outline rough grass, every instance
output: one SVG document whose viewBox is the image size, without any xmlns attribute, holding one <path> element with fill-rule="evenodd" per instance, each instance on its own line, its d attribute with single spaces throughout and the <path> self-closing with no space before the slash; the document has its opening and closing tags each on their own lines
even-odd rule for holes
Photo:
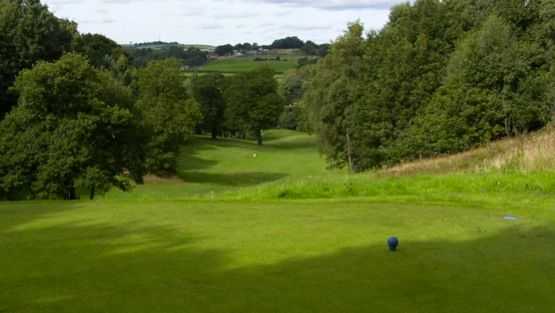
<svg viewBox="0 0 555 313">
<path fill-rule="evenodd" d="M 232 199 L 252 199 L 256 200 L 271 199 L 322 199 L 345 198 L 397 198 L 402 197 L 420 200 L 431 200 L 454 199 L 462 201 L 468 198 L 481 198 L 485 200 L 489 198 L 518 196 L 527 197 L 555 197 L 555 172 L 537 172 L 531 173 L 511 172 L 499 173 L 491 172 L 489 173 L 461 173 L 441 176 L 427 175 L 417 175 L 405 177 L 391 177 L 366 174 L 349 176 L 343 175 L 317 177 L 294 180 L 288 180 L 255 188 L 243 189 L 238 192 L 228 193 L 224 195 Z"/>
<path fill-rule="evenodd" d="M 198 139 L 182 151 L 178 176 L 171 179 L 155 179 L 127 194 L 113 192 L 98 201 L 0 203 L 0 312 L 18 313 L 111 312 L 168 313 L 178 312 L 273 313 L 337 312 L 492 313 L 552 312 L 555 302 L 553 280 L 555 276 L 555 180 L 550 167 L 530 167 L 526 172 L 518 166 L 490 168 L 486 171 L 467 170 L 466 166 L 445 166 L 445 175 L 434 175 L 426 170 L 401 176 L 379 173 L 349 175 L 344 172 L 327 170 L 311 136 L 289 131 L 266 132 L 267 145 L 262 147 L 246 141 Z M 385 242 L 393 234 L 401 239 L 400 252 L 388 253 Z"/>
<path fill-rule="evenodd" d="M 457 172 L 512 171 L 528 172 L 541 171 L 548 171 L 555 170 L 555 126 L 551 125 L 538 133 L 497 141 L 463 153 L 445 156 L 413 162 L 406 163 L 381 171 L 383 174 L 400 176 L 427 173 L 428 174 L 445 174 Z"/>
</svg>

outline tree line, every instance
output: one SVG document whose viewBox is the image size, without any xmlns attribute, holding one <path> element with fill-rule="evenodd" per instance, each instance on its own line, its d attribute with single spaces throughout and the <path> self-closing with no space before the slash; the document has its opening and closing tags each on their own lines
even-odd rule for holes
<svg viewBox="0 0 555 313">
<path fill-rule="evenodd" d="M 310 69 L 304 82 L 302 104 L 312 128 L 321 138 L 322 150 L 333 166 L 348 166 L 357 171 L 394 164 L 402 161 L 462 151 L 493 140 L 538 130 L 551 121 L 555 106 L 555 0 L 418 0 L 413 3 L 401 4 L 392 9 L 388 23 L 382 30 L 365 32 L 360 22 L 351 24 L 345 34 L 334 42 L 328 55 Z"/>
<path fill-rule="evenodd" d="M 162 45 L 158 48 L 143 47 L 143 45 L 126 46 L 124 49 L 128 56 L 132 65 L 136 67 L 143 67 L 153 60 L 161 60 L 169 58 L 174 58 L 180 60 L 182 64 L 188 67 L 199 67 L 206 64 L 209 60 L 207 52 L 195 47 L 184 48 L 178 44 L 168 44 Z"/>
<path fill-rule="evenodd" d="M 273 71 L 265 68 L 231 77 L 218 75 L 196 76 L 191 79 L 184 75 L 182 59 L 166 58 L 151 61 L 141 68 L 133 66 L 126 51 L 110 39 L 100 35 L 77 33 L 77 24 L 56 17 L 38 0 L 1 0 L 0 5 L 0 127 L 0 199 L 76 199 L 82 197 L 94 198 L 114 187 L 127 190 L 135 183 L 142 183 L 146 174 L 166 175 L 174 173 L 180 146 L 188 142 L 195 132 L 208 132 L 215 138 L 222 135 L 246 137 L 251 134 L 262 145 L 262 130 L 275 126 L 284 105 Z"/>
<path fill-rule="evenodd" d="M 297 49 L 310 56 L 315 56 L 322 57 L 327 54 L 330 46 L 329 44 L 317 44 L 312 41 L 304 41 L 295 36 L 275 40 L 271 45 L 263 45 L 261 46 L 256 43 L 240 43 L 235 45 L 227 44 L 215 47 L 215 53 L 220 56 L 225 56 L 232 55 L 237 52 L 244 53 L 251 51 L 286 49 Z"/>
</svg>

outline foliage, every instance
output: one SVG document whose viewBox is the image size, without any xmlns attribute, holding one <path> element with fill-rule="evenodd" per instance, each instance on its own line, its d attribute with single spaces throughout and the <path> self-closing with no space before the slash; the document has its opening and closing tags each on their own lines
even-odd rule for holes
<svg viewBox="0 0 555 313">
<path fill-rule="evenodd" d="M 141 113 L 145 131 L 149 137 L 146 149 L 147 153 L 146 168 L 148 172 L 159 173 L 174 172 L 176 165 L 176 155 L 180 145 L 188 139 L 201 116 L 198 105 L 189 93 L 185 85 L 185 80 L 181 70 L 180 62 L 174 58 L 152 62 L 144 68 L 138 71 L 137 75 L 136 88 L 139 94 L 137 106 Z"/>
<path fill-rule="evenodd" d="M 315 129 L 319 134 L 322 140 L 322 148 L 332 163 L 339 166 L 347 164 L 352 167 L 352 158 L 353 154 L 351 140 L 352 129 L 353 125 L 351 113 L 360 97 L 360 85 L 357 80 L 359 75 L 362 71 L 362 63 L 363 49 L 361 43 L 363 42 L 362 35 L 363 30 L 361 24 L 351 24 L 346 35 L 335 43 L 329 55 L 316 65 L 313 71 L 312 76 L 308 81 L 303 101 L 309 113 L 308 117 L 313 124 Z"/>
<path fill-rule="evenodd" d="M 285 107 L 279 119 L 278 126 L 279 128 L 309 132 L 311 129 L 307 128 L 306 115 L 303 107 L 301 103 L 295 103 L 297 104 L 288 105 Z"/>
<path fill-rule="evenodd" d="M 327 55 L 329 51 L 330 46 L 329 44 L 325 44 L 319 45 L 310 40 L 306 42 L 305 42 L 303 47 L 301 49 L 304 53 L 308 55 L 315 56 L 323 57 Z"/>
<path fill-rule="evenodd" d="M 31 68 L 38 60 L 52 61 L 57 59 L 71 49 L 71 43 L 76 31 L 76 25 L 68 21 L 56 18 L 39 0 L 1 0 L 0 5 L 0 118 L 16 104 L 17 100 L 13 94 L 9 94 L 8 90 L 13 84 L 18 73 L 23 69 Z"/>
<path fill-rule="evenodd" d="M 225 97 L 227 106 L 226 115 L 228 128 L 245 133 L 249 132 L 253 132 L 259 145 L 263 144 L 263 130 L 275 127 L 285 104 L 283 99 L 278 93 L 278 87 L 277 82 L 274 77 L 275 73 L 269 68 L 262 68 L 249 72 L 240 74 L 231 78 L 225 92 Z"/>
<path fill-rule="evenodd" d="M 305 44 L 302 40 L 297 37 L 286 37 L 286 38 L 275 40 L 270 47 L 272 48 L 270 49 L 299 49 L 303 48 Z"/>
<path fill-rule="evenodd" d="M 225 56 L 232 55 L 234 52 L 234 48 L 232 45 L 228 44 L 220 46 L 219 46 L 215 48 L 215 53 L 220 56 Z"/>
<path fill-rule="evenodd" d="M 214 140 L 222 133 L 223 129 L 225 106 L 225 100 L 223 95 L 223 91 L 225 86 L 225 77 L 220 74 L 210 74 L 208 75 L 195 77 L 193 80 L 193 95 L 196 101 L 199 103 L 203 118 L 198 127 L 203 131 L 209 132 Z"/>
<path fill-rule="evenodd" d="M 110 68 L 119 58 L 124 56 L 124 52 L 122 47 L 112 40 L 100 34 L 78 34 L 74 40 L 73 45 L 73 51 L 81 54 L 87 57 L 91 65 L 100 68 Z"/>
<path fill-rule="evenodd" d="M 146 66 L 149 62 L 159 60 L 170 58 L 178 59 L 184 64 L 189 67 L 198 67 L 208 63 L 208 57 L 207 52 L 202 51 L 198 48 L 194 47 L 190 47 L 186 49 L 182 46 L 177 44 L 173 44 L 163 45 L 159 48 L 152 48 L 140 46 L 127 47 L 125 50 L 129 55 L 133 65 L 140 68 Z"/>
<path fill-rule="evenodd" d="M 95 193 L 107 191 L 110 186 L 127 187 L 119 177 L 130 170 L 133 177 L 141 177 L 143 157 L 136 146 L 137 125 L 134 120 L 132 100 L 130 91 L 112 78 L 108 73 L 95 70 L 81 55 L 67 54 L 55 63 L 40 63 L 30 70 L 25 70 L 17 78 L 15 89 L 19 95 L 19 104 L 0 124 L 0 188 L 9 198 L 58 198 L 73 199 L 78 198 L 81 186 L 94 198 Z"/>
<path fill-rule="evenodd" d="M 308 72 L 301 69 L 293 70 L 286 72 L 280 83 L 279 88 L 279 92 L 284 98 L 288 104 L 293 104 L 301 100 L 303 96 L 304 92 L 304 85 Z"/>
<path fill-rule="evenodd" d="M 552 94 L 553 78 L 553 21 L 555 7 L 552 1 L 529 1 L 419 0 L 411 4 L 402 4 L 393 8 L 388 23 L 380 32 L 370 32 L 366 38 L 362 37 L 362 25 L 356 23 L 332 45 L 330 52 L 324 59 L 311 68 L 304 99 L 313 128 L 320 134 L 323 150 L 332 165 L 342 166 L 347 165 L 357 171 L 431 155 L 461 151 L 482 143 L 539 129 L 550 121 L 554 107 Z"/>
<path fill-rule="evenodd" d="M 304 93 L 304 85 L 309 72 L 304 69 L 295 69 L 287 72 L 281 80 L 279 87 L 279 94 L 283 97 L 287 104 L 279 119 L 279 127 L 282 128 L 294 130 L 308 131 L 306 117 L 306 113 L 303 104 L 301 103 Z"/>
</svg>

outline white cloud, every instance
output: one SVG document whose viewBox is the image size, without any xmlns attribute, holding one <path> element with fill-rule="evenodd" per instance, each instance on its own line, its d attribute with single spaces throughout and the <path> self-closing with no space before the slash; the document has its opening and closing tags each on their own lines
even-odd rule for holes
<svg viewBox="0 0 555 313">
<path fill-rule="evenodd" d="M 349 22 L 360 20 L 370 29 L 381 28 L 387 20 L 391 5 L 406 1 L 400 0 L 199 0 L 195 1 L 179 0 L 43 0 L 58 16 L 74 20 L 80 24 L 79 29 L 83 32 L 100 33 L 108 36 L 121 43 L 149 41 L 156 40 L 214 44 L 245 42 L 255 42 L 266 44 L 279 37 L 296 35 L 305 40 L 312 40 L 318 42 L 329 42 L 341 34 Z"/>
</svg>

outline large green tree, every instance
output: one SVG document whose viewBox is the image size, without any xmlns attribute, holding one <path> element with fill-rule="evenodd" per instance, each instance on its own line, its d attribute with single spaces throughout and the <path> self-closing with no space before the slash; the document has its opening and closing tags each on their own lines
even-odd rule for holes
<svg viewBox="0 0 555 313">
<path fill-rule="evenodd" d="M 77 33 L 75 24 L 65 20 L 58 19 L 38 0 L 0 0 L 0 118 L 11 109 L 17 100 L 13 94 L 9 93 L 9 89 L 13 84 L 18 73 L 23 69 L 30 68 L 39 60 L 52 61 L 61 57 L 65 52 L 70 51 L 73 38 Z"/>
<path fill-rule="evenodd" d="M 352 24 L 346 33 L 333 44 L 328 55 L 310 68 L 303 99 L 311 123 L 321 138 L 322 150 L 334 166 L 350 165 L 355 170 L 364 170 L 426 155 L 459 151 L 490 140 L 536 130 L 544 126 L 552 118 L 553 104 L 553 83 L 555 2 L 551 0 L 417 0 L 393 7 L 388 22 L 382 30 L 370 33 L 365 38 L 361 24 Z"/>
<path fill-rule="evenodd" d="M 548 98 L 550 87 L 548 68 L 542 69 L 541 50 L 536 43 L 520 39 L 505 20 L 492 14 L 481 27 L 462 41 L 453 55 L 447 68 L 447 75 L 445 83 L 415 122 L 406 139 L 414 145 L 409 151 L 425 155 L 463 150 L 478 144 L 502 137 L 515 135 L 541 128 L 550 120 L 553 105 Z"/>
<path fill-rule="evenodd" d="M 309 112 L 309 119 L 312 123 L 315 130 L 321 138 L 322 149 L 332 164 L 338 166 L 348 165 L 353 168 L 353 147 L 352 143 L 353 125 L 353 109 L 360 100 L 361 84 L 360 74 L 366 72 L 362 69 L 364 64 L 362 58 L 364 54 L 363 41 L 363 28 L 361 24 L 355 23 L 350 25 L 348 31 L 339 39 L 335 42 L 328 56 L 319 62 L 313 69 L 312 75 L 308 80 L 306 93 L 304 95 L 304 102 Z"/>
<path fill-rule="evenodd" d="M 206 75 L 195 77 L 193 81 L 193 96 L 200 105 L 203 118 L 199 126 L 201 130 L 210 133 L 213 139 L 217 139 L 218 135 L 222 133 L 224 124 L 225 102 L 223 91 L 224 91 L 225 77 L 220 74 L 210 74 Z"/>
<path fill-rule="evenodd" d="M 111 39 L 99 34 L 81 34 L 76 36 L 73 43 L 73 50 L 87 57 L 90 63 L 94 66 L 100 68 L 110 68 L 114 66 L 118 59 L 125 55 L 123 48 Z"/>
<path fill-rule="evenodd" d="M 181 145 L 189 138 L 201 117 L 199 106 L 187 89 L 184 76 L 181 69 L 181 63 L 175 58 L 152 62 L 144 68 L 138 71 L 137 75 L 136 88 L 139 96 L 137 104 L 142 116 L 144 131 L 148 134 L 149 138 L 146 148 L 147 152 L 147 159 L 146 166 L 148 171 L 155 173 L 170 173 L 175 171 L 177 154 Z"/>
<path fill-rule="evenodd" d="M 29 70 L 25 70 L 19 75 L 15 84 L 15 90 L 19 96 L 19 103 L 0 124 L 0 193 L 9 198 L 55 198 L 74 199 L 85 193 L 93 199 L 96 193 L 107 191 L 112 185 L 125 189 L 127 180 L 122 177 L 128 172 L 134 177 L 142 177 L 142 169 L 143 157 L 136 146 L 138 129 L 133 111 L 133 103 L 130 90 L 113 79 L 110 74 L 98 70 L 89 65 L 84 57 L 74 54 L 67 54 L 55 63 L 40 63 Z"/>
<path fill-rule="evenodd" d="M 227 107 L 226 113 L 228 114 L 227 118 L 232 120 L 230 124 L 244 132 L 251 132 L 255 135 L 258 145 L 263 145 L 263 131 L 276 126 L 285 105 L 285 101 L 278 93 L 278 84 L 274 77 L 275 73 L 272 69 L 264 67 L 250 72 L 240 74 L 232 78 L 227 87 L 225 92 L 225 96 Z"/>
</svg>

